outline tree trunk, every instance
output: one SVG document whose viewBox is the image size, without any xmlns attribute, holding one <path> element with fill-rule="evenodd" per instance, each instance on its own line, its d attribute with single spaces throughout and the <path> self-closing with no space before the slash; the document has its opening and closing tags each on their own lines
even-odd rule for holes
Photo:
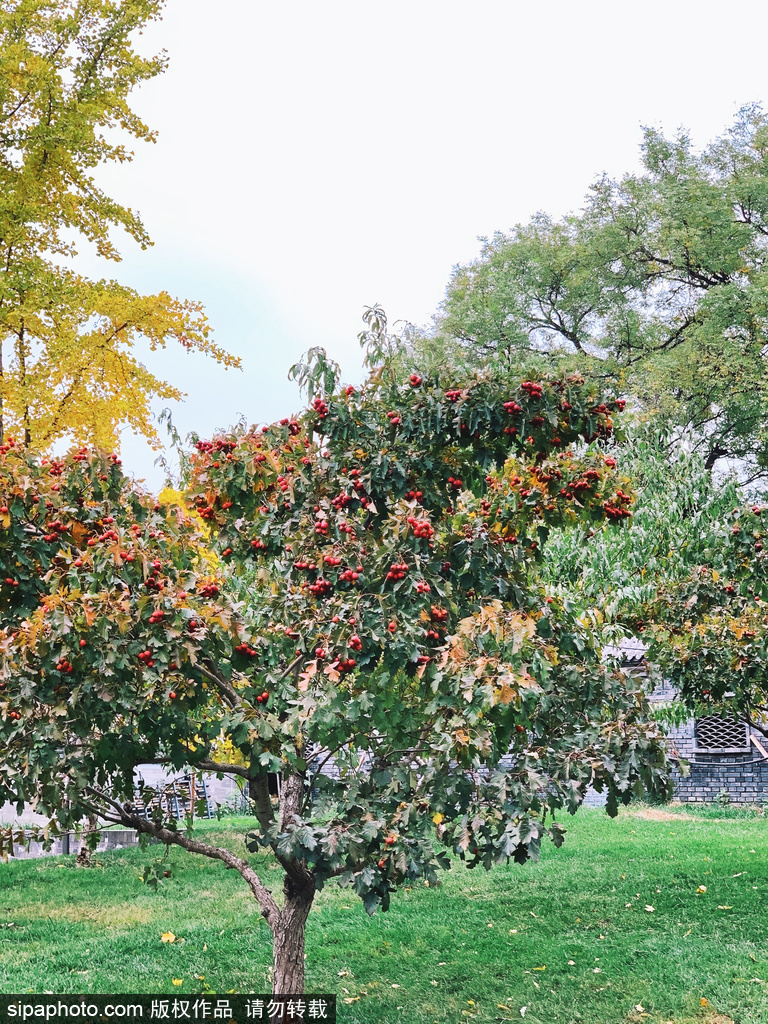
<svg viewBox="0 0 768 1024">
<path fill-rule="evenodd" d="M 284 995 L 302 995 L 304 991 L 305 968 L 304 964 L 306 924 L 315 893 L 315 883 L 311 875 L 306 879 L 297 880 L 286 874 L 284 885 L 285 899 L 273 937 L 273 993 Z"/>
</svg>

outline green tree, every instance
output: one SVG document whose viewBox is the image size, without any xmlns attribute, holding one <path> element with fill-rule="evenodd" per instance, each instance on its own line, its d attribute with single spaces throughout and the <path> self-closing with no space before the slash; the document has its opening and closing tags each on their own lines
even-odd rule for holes
<svg viewBox="0 0 768 1024">
<path fill-rule="evenodd" d="M 663 430 L 687 430 L 709 469 L 723 457 L 744 460 L 755 477 L 768 471 L 767 412 L 765 374 L 766 316 L 765 242 L 768 231 L 768 118 L 757 104 L 742 108 L 732 128 L 700 153 L 695 152 L 685 132 L 670 140 L 654 129 L 643 130 L 642 172 L 615 180 L 605 177 L 593 184 L 582 212 L 556 221 L 545 214 L 485 242 L 479 259 L 454 271 L 435 333 L 466 352 L 475 363 L 497 358 L 537 365 L 554 359 L 610 379 L 633 395 L 643 409 L 655 415 Z"/>
<path fill-rule="evenodd" d="M 378 365 L 363 388 L 334 390 L 327 360 L 313 378 L 316 394 L 303 415 L 197 442 L 188 464 L 187 501 L 208 528 L 220 562 L 206 562 L 194 518 L 132 489 L 115 460 L 84 447 L 59 460 L 40 461 L 16 445 L 0 446 L 0 741 L 0 801 L 31 801 L 66 827 L 93 814 L 224 863 L 240 872 L 274 933 L 274 991 L 303 991 L 305 925 L 315 892 L 332 879 L 353 888 L 369 912 L 387 908 L 393 890 L 408 879 L 431 879 L 457 855 L 473 867 L 535 857 L 545 835 L 560 845 L 565 831 L 554 816 L 561 807 L 575 813 L 589 784 L 608 791 L 609 814 L 638 791 L 667 792 L 664 747 L 642 692 L 601 662 L 598 641 L 566 602 L 549 597 L 536 580 L 549 529 L 566 521 L 627 523 L 631 501 L 611 463 L 592 448 L 576 459 L 570 444 L 610 434 L 618 401 L 577 375 L 517 382 L 493 373 L 460 380 L 393 377 Z M 248 847 L 269 850 L 285 872 L 281 903 L 266 889 L 250 861 L 209 845 L 160 812 L 147 821 L 131 808 L 136 764 L 158 762 L 232 774 L 246 780 L 257 818 Z M 372 316 L 369 341 L 386 350 L 382 321 Z M 239 753 L 237 765 L 216 758 L 222 737 Z M 269 800 L 268 772 L 281 776 L 279 808 Z"/>
<path fill-rule="evenodd" d="M 708 561 L 716 564 L 721 543 L 721 525 L 729 520 L 734 506 L 743 502 L 743 494 L 733 477 L 719 480 L 708 471 L 700 454 L 673 447 L 649 425 L 633 425 L 621 445 L 605 449 L 608 456 L 618 460 L 627 486 L 636 491 L 631 529 L 619 531 L 579 524 L 552 532 L 542 564 L 542 577 L 555 591 L 585 607 L 598 607 L 607 616 L 635 615 L 639 606 L 655 597 L 658 588 L 687 577 L 692 569 Z M 588 530 L 591 542 L 583 543 Z"/>
<path fill-rule="evenodd" d="M 92 173 L 101 163 L 130 161 L 126 139 L 154 141 L 154 134 L 128 106 L 130 90 L 164 70 L 165 57 L 142 58 L 133 48 L 133 36 L 159 15 L 165 0 L 0 0 L 0 266 L 0 444 L 9 433 L 38 448 L 48 448 L 61 437 L 114 447 L 123 424 L 157 442 L 150 414 L 150 398 L 178 399 L 182 392 L 144 367 L 133 351 L 135 340 L 145 338 L 152 350 L 173 340 L 234 366 L 238 362 L 213 343 L 200 304 L 174 299 L 166 293 L 145 297 L 113 281 L 87 281 L 70 268 L 78 237 L 92 243 L 103 258 L 120 259 L 110 232 L 119 227 L 144 248 L 151 242 L 137 213 L 113 201 L 98 187 Z"/>
</svg>

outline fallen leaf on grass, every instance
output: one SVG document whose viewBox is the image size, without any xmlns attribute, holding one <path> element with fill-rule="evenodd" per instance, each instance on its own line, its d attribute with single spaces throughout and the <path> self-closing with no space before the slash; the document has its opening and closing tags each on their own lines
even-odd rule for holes
<svg viewBox="0 0 768 1024">
<path fill-rule="evenodd" d="M 724 910 L 728 910 L 733 909 L 733 905 L 718 905 L 717 909 Z"/>
<path fill-rule="evenodd" d="M 654 912 L 655 908 L 651 905 L 645 905 L 645 908 L 644 908 L 646 912 Z"/>
<path fill-rule="evenodd" d="M 699 894 L 703 894 L 707 892 L 707 887 L 703 885 L 699 885 L 695 891 Z"/>
<path fill-rule="evenodd" d="M 174 933 L 170 931 L 161 934 L 161 941 L 164 943 L 172 943 L 176 941 L 176 937 Z"/>
<path fill-rule="evenodd" d="M 183 979 L 175 978 L 172 979 L 172 984 L 175 986 L 181 986 L 183 983 Z"/>
</svg>

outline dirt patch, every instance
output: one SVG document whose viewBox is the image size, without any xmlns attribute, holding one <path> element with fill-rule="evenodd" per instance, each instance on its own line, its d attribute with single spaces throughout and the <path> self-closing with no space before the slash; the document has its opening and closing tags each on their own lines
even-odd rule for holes
<svg viewBox="0 0 768 1024">
<path fill-rule="evenodd" d="M 70 904 L 63 906 L 40 905 L 22 908 L 16 912 L 30 919 L 34 918 L 73 922 L 90 922 L 106 928 L 123 928 L 144 924 L 151 920 L 154 915 L 150 909 L 137 907 L 102 907 L 85 904 Z"/>
<path fill-rule="evenodd" d="M 660 808 L 650 807 L 644 807 L 646 808 L 630 809 L 626 812 L 628 816 L 652 821 L 676 821 L 682 819 L 692 820 L 693 816 L 684 812 L 678 813 L 673 813 Z"/>
<path fill-rule="evenodd" d="M 661 1024 L 735 1024 L 734 1020 L 728 1016 L 710 1011 L 711 1012 L 704 1011 L 692 1017 L 678 1018 L 661 1018 Z M 650 1014 L 645 1012 L 641 1013 L 632 1012 L 626 1018 L 626 1024 L 649 1024 L 653 1019 Z"/>
</svg>

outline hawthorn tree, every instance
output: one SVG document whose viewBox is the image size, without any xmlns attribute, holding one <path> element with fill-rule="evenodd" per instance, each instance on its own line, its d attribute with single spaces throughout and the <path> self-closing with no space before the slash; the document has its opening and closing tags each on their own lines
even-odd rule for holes
<svg viewBox="0 0 768 1024">
<path fill-rule="evenodd" d="M 157 442 L 150 412 L 150 398 L 181 399 L 180 389 L 154 375 L 135 355 L 135 343 L 142 338 L 152 351 L 172 341 L 207 354 L 229 366 L 239 362 L 214 343 L 200 303 L 173 299 L 167 292 L 145 296 L 112 280 L 91 281 L 71 269 L 78 239 L 85 239 L 105 259 L 120 260 L 111 232 L 118 227 L 144 248 L 152 244 L 138 214 L 107 196 L 94 179 L 93 171 L 103 163 L 131 161 L 131 140 L 155 141 L 155 134 L 128 106 L 131 90 L 165 70 L 165 56 L 144 57 L 134 49 L 135 36 L 162 12 L 163 0 L 0 0 L 0 291 L 0 444 L 9 434 L 38 449 L 48 449 L 61 438 L 113 447 L 123 424 Z"/>
<path fill-rule="evenodd" d="M 636 792 L 668 793 L 668 771 L 661 737 L 634 682 L 601 662 L 597 638 L 567 602 L 552 597 L 538 581 L 537 565 L 552 525 L 583 522 L 585 542 L 593 523 L 625 528 L 632 500 L 612 458 L 599 450 L 622 403 L 579 376 L 518 381 L 491 374 L 457 381 L 390 374 L 387 363 L 374 369 L 364 387 L 336 389 L 327 363 L 307 370 L 316 390 L 306 412 L 270 425 L 197 440 L 188 465 L 187 504 L 196 514 L 159 504 L 124 480 L 116 457 L 81 448 L 60 460 L 39 460 L 10 443 L 0 447 L 0 597 L 4 627 L 0 644 L 0 801 L 31 802 L 66 828 L 90 814 L 217 860 L 240 873 L 274 934 L 273 991 L 303 992 L 305 926 L 315 893 L 331 880 L 353 887 L 369 912 L 388 906 L 392 892 L 407 879 L 434 880 L 456 855 L 473 868 L 535 857 L 545 836 L 560 846 L 565 832 L 555 812 L 576 811 L 589 784 L 608 792 L 609 814 Z M 244 779 L 256 814 L 248 849 L 271 851 L 284 876 L 282 900 L 270 893 L 249 860 L 203 841 L 159 809 L 147 819 L 132 810 L 135 765 L 148 762 L 219 772 Z M 214 568 L 201 547 L 200 518 L 220 559 Z M 239 753 L 235 765 L 216 756 L 223 739 Z M 279 803 L 273 807 L 267 779 L 272 771 L 280 776 Z"/>
</svg>

